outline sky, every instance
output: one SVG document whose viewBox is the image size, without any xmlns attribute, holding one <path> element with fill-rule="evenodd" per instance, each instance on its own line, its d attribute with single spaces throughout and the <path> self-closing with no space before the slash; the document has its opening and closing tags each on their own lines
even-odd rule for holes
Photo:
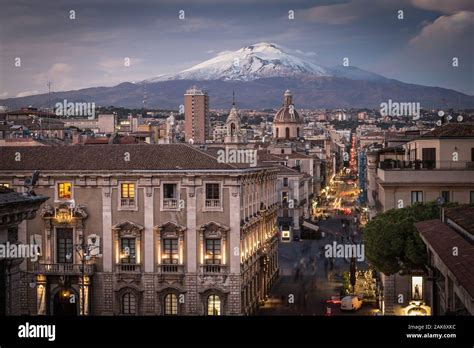
<svg viewBox="0 0 474 348">
<path fill-rule="evenodd" d="M 100 86 L 112 86 L 126 81 L 136 82 L 163 74 L 177 72 L 216 56 L 219 52 L 238 49 L 257 42 L 271 42 L 284 47 L 318 64 L 329 67 L 342 64 L 344 58 L 348 58 L 350 65 L 405 82 L 453 89 L 474 96 L 474 0 L 329 0 L 323 1 L 285 0 L 99 0 L 63 1 L 1 0 L 0 5 L 0 99 L 23 96 L 47 92 L 50 80 L 52 92 Z M 459 66 L 453 67 L 453 58 L 457 58 Z M 289 11 L 293 11 L 295 17 L 290 20 Z M 126 66 L 126 57 L 131 64 Z"/>
</svg>

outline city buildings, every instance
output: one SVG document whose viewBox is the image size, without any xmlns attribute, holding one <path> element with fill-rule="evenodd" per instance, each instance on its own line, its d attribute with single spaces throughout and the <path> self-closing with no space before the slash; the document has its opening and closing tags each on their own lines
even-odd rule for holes
<svg viewBox="0 0 474 348">
<path fill-rule="evenodd" d="M 207 92 L 206 92 L 195 87 L 187 90 L 184 96 L 185 129 L 185 140 L 188 142 L 204 144 L 209 136 L 209 98 Z"/>
<path fill-rule="evenodd" d="M 31 170 L 41 170 L 35 192 L 49 198 L 35 218 L 19 224 L 18 231 L 25 241 L 36 235 L 43 250 L 37 262 L 25 261 L 22 276 L 25 280 L 19 289 L 22 294 L 19 314 L 46 315 L 76 314 L 113 315 L 241 315 L 254 313 L 265 298 L 278 273 L 277 184 L 277 170 L 271 166 L 220 163 L 211 155 L 186 144 L 163 145 L 110 145 L 50 147 L 0 148 L 0 182 L 20 192 Z M 21 161 L 14 161 L 17 153 L 21 154 Z"/>
</svg>

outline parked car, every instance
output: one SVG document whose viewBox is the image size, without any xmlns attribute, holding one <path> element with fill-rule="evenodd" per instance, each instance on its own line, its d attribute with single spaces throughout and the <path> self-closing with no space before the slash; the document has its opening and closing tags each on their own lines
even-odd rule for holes
<svg viewBox="0 0 474 348">
<path fill-rule="evenodd" d="M 341 310 L 354 311 L 359 310 L 362 306 L 362 300 L 356 295 L 349 295 L 351 296 L 346 296 L 342 298 L 341 303 Z"/>
</svg>

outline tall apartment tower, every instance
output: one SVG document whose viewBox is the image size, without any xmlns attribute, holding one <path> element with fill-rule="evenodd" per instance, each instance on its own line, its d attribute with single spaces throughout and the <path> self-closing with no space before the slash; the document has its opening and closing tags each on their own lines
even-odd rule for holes
<svg viewBox="0 0 474 348">
<path fill-rule="evenodd" d="M 192 143 L 205 143 L 209 132 L 208 131 L 209 126 L 208 123 L 209 99 L 207 92 L 194 87 L 191 89 L 187 90 L 184 95 L 185 127 L 185 138 L 188 143 L 192 139 Z"/>
</svg>

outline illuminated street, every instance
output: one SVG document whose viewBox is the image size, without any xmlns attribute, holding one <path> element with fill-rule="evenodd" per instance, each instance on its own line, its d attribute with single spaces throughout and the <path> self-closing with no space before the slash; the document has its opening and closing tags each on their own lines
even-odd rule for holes
<svg viewBox="0 0 474 348">
<path fill-rule="evenodd" d="M 280 278 L 271 291 L 269 300 L 259 311 L 259 315 L 371 315 L 374 309 L 373 305 L 365 303 L 361 309 L 355 312 L 342 312 L 338 301 L 330 302 L 331 297 L 338 296 L 343 286 L 343 272 L 348 272 L 350 268 L 350 261 L 343 258 L 334 258 L 333 262 L 324 256 L 324 246 L 335 241 L 339 243 L 350 243 L 360 241 L 361 237 L 354 226 L 354 214 L 346 215 L 341 213 L 347 212 L 354 207 L 358 189 L 354 183 L 354 179 L 345 177 L 343 181 L 339 174 L 331 182 L 329 187 L 323 191 L 322 206 L 317 210 L 319 214 L 330 213 L 329 218 L 320 221 L 318 225 L 324 236 L 318 240 L 306 240 L 281 243 L 279 249 Z M 366 264 L 357 262 L 357 268 L 366 269 Z"/>
</svg>

